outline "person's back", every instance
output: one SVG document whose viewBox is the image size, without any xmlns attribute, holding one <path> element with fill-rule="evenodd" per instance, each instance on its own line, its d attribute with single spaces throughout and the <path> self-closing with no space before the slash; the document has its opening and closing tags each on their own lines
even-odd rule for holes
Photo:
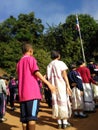
<svg viewBox="0 0 98 130">
<path fill-rule="evenodd" d="M 93 93 L 91 83 L 95 83 L 94 84 L 96 83 L 92 78 L 90 74 L 90 70 L 86 67 L 84 62 L 83 61 L 79 61 L 77 62 L 79 67 L 78 68 L 77 70 L 80 74 L 82 78 L 83 82 L 84 97 L 84 110 L 87 111 L 94 111 L 95 105 L 93 98 Z"/>
<path fill-rule="evenodd" d="M 40 93 L 38 84 L 37 79 L 37 78 L 34 74 L 35 71 L 39 70 L 38 66 L 36 66 L 36 61 L 34 57 L 28 55 L 24 55 L 20 60 L 18 63 L 18 70 L 19 84 L 18 82 L 19 86 L 19 97 L 20 101 L 24 101 L 34 99 L 39 99 L 41 98 L 41 94 Z"/>
<path fill-rule="evenodd" d="M 89 82 L 88 73 L 88 68 L 84 66 L 77 68 L 77 70 L 80 74 L 82 78 L 83 82 Z"/>
<path fill-rule="evenodd" d="M 8 119 L 4 118 L 5 112 L 6 108 L 5 110 L 6 104 L 6 96 L 7 92 L 6 87 L 6 82 L 8 79 L 8 77 L 4 75 L 0 77 L 0 122 L 6 121 Z"/>
<path fill-rule="evenodd" d="M 2 93 L 6 94 L 6 85 L 4 80 L 2 79 L 0 79 L 0 93 Z"/>
<path fill-rule="evenodd" d="M 75 83 L 78 89 L 83 90 L 82 79 L 78 72 L 75 70 L 71 70 L 70 72 L 69 70 L 68 76 L 69 82 L 71 86 L 71 88 L 73 88 L 72 84 Z"/>
<path fill-rule="evenodd" d="M 64 80 L 62 74 L 63 69 L 64 70 L 67 70 L 68 68 L 65 63 L 59 60 L 54 60 L 47 66 L 48 70 L 47 72 L 48 76 L 48 80 L 51 82 L 52 82 L 53 85 L 52 79 L 51 81 L 52 78 L 54 80 L 55 77 L 56 82 L 61 82 L 61 84 L 66 82 Z"/>
<path fill-rule="evenodd" d="M 83 83 L 92 83 L 90 82 L 95 83 L 95 82 L 92 78 L 90 72 L 90 70 L 85 66 L 81 66 L 77 68 L 77 70 L 80 74 L 82 78 Z"/>
<path fill-rule="evenodd" d="M 51 85 L 43 76 L 39 71 L 39 68 L 37 64 L 36 60 L 33 56 L 33 49 L 31 44 L 29 44 L 27 43 L 22 46 L 22 51 L 23 55 L 22 57 L 17 64 L 18 83 L 19 96 L 20 106 L 20 111 L 21 115 L 20 120 L 22 122 L 23 130 L 35 130 L 35 122 L 37 119 L 37 117 L 39 109 L 39 104 L 41 97 L 40 88 L 38 83 L 38 79 L 39 79 L 45 83 L 50 89 L 53 93 L 55 90 L 54 86 Z"/>
<path fill-rule="evenodd" d="M 48 81 L 56 87 L 56 93 L 52 94 L 52 99 L 53 105 L 52 103 L 53 112 L 52 110 L 53 116 L 53 117 L 57 119 L 58 124 L 58 128 L 62 128 L 62 126 L 65 130 L 66 127 L 71 125 L 67 120 L 71 115 L 71 111 L 67 108 L 70 108 L 69 100 L 69 96 L 67 94 L 68 91 L 65 90 L 69 90 L 70 94 L 71 92 L 71 91 L 68 80 L 67 76 L 67 72 L 66 71 L 68 68 L 64 62 L 62 61 L 60 61 L 60 56 L 59 52 L 55 51 L 52 51 L 51 54 L 51 58 L 52 60 L 47 67 L 47 75 Z"/>
</svg>

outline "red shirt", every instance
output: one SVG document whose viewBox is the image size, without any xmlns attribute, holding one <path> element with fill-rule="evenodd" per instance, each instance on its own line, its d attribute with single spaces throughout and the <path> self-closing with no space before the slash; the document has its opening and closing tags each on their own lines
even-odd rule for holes
<svg viewBox="0 0 98 130">
<path fill-rule="evenodd" d="M 86 66 L 82 66 L 82 67 L 77 68 L 77 70 L 80 74 L 82 78 L 83 83 L 91 83 L 91 82 L 95 84 L 96 84 L 94 80 L 91 78 L 90 71 Z"/>
</svg>

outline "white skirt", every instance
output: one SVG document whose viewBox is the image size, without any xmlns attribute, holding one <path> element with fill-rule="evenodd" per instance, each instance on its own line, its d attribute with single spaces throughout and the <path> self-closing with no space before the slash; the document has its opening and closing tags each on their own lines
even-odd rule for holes
<svg viewBox="0 0 98 130">
<path fill-rule="evenodd" d="M 71 99 L 72 103 L 72 109 L 75 110 L 83 110 L 84 108 L 83 96 L 81 96 L 81 91 L 76 87 L 75 86 L 72 90 L 72 95 Z"/>
<path fill-rule="evenodd" d="M 71 104 L 69 98 L 68 94 L 67 96 L 66 94 L 66 99 L 62 101 L 57 99 L 59 98 L 58 97 L 55 92 L 54 94 L 53 92 L 52 97 L 52 108 L 53 118 L 60 119 L 69 118 L 70 117 L 72 113 Z"/>
<path fill-rule="evenodd" d="M 98 99 L 98 85 L 94 84 L 92 84 L 94 96 L 94 99 Z"/>
<path fill-rule="evenodd" d="M 94 99 L 92 86 L 91 85 L 90 83 L 83 83 L 84 95 L 84 110 L 87 111 L 93 111 L 95 107 Z"/>
</svg>

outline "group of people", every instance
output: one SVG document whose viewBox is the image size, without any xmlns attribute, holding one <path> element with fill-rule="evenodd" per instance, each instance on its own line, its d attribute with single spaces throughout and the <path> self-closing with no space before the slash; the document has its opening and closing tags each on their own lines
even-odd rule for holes
<svg viewBox="0 0 98 130">
<path fill-rule="evenodd" d="M 4 117 L 6 112 L 6 107 L 8 103 L 10 106 L 10 108 L 12 111 L 15 110 L 14 102 L 16 98 L 17 84 L 15 78 L 16 77 L 10 76 L 10 78 L 5 74 L 1 76 L 0 77 L 0 122 L 2 122 L 8 120 Z"/>
<path fill-rule="evenodd" d="M 68 74 L 68 76 L 70 84 L 72 91 L 71 102 L 72 100 L 72 108 L 74 113 L 74 117 L 80 117 L 84 118 L 87 117 L 87 114 L 83 112 L 95 112 L 95 108 L 94 95 L 95 92 L 93 91 L 94 89 L 93 90 L 93 85 L 97 85 L 95 86 L 98 87 L 98 78 L 97 80 L 93 80 L 95 79 L 93 78 L 88 64 L 86 67 L 86 65 L 83 61 L 79 61 L 76 63 L 72 63 L 70 66 L 70 70 Z M 98 96 L 98 91 L 97 94 Z"/>
<path fill-rule="evenodd" d="M 72 113 L 74 113 L 74 117 L 81 118 L 86 118 L 87 116 L 86 112 L 91 111 L 91 112 L 95 110 L 95 105 L 93 97 L 93 90 L 91 84 L 97 85 L 98 84 L 91 75 L 90 70 L 85 64 L 83 61 L 79 61 L 76 63 L 72 63 L 68 69 L 67 65 L 62 61 L 60 59 L 60 53 L 57 51 L 52 51 L 51 53 L 51 57 L 52 61 L 48 64 L 47 69 L 46 75 L 45 77 L 41 74 L 38 66 L 37 61 L 33 55 L 33 48 L 31 44 L 27 43 L 22 45 L 22 51 L 23 55 L 17 64 L 17 69 L 16 67 L 18 79 L 18 90 L 20 105 L 20 121 L 22 122 L 22 126 L 23 130 L 35 130 L 36 122 L 39 109 L 40 100 L 42 99 L 41 90 L 42 85 L 39 84 L 39 80 L 40 81 L 46 85 L 46 90 L 48 90 L 50 95 L 51 95 L 51 100 L 47 100 L 49 104 L 49 107 L 53 108 L 52 109 L 52 111 L 53 119 L 54 117 L 57 121 L 58 130 L 59 129 L 63 128 L 64 129 L 72 125 L 69 121 L 70 116 L 71 117 Z"/>
</svg>

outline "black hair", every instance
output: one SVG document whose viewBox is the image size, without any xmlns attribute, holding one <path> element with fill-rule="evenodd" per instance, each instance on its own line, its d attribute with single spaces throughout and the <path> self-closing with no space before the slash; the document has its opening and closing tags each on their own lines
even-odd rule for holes
<svg viewBox="0 0 98 130">
<path fill-rule="evenodd" d="M 88 61 L 91 62 L 95 62 L 95 60 L 96 59 L 92 58 Z"/>
<path fill-rule="evenodd" d="M 71 63 L 70 66 L 71 71 L 72 69 L 76 68 L 76 63 Z"/>
<path fill-rule="evenodd" d="M 7 74 L 2 74 L 4 75 L 0 76 L 0 80 L 1 79 L 9 80 L 9 76 L 8 78 Z"/>
<path fill-rule="evenodd" d="M 53 50 L 52 52 L 51 50 L 51 59 L 55 59 L 59 57 L 60 55 L 61 54 L 57 51 Z"/>
<path fill-rule="evenodd" d="M 78 62 L 77 60 L 77 66 L 81 65 L 85 62 L 83 60 L 79 60 Z"/>
</svg>

